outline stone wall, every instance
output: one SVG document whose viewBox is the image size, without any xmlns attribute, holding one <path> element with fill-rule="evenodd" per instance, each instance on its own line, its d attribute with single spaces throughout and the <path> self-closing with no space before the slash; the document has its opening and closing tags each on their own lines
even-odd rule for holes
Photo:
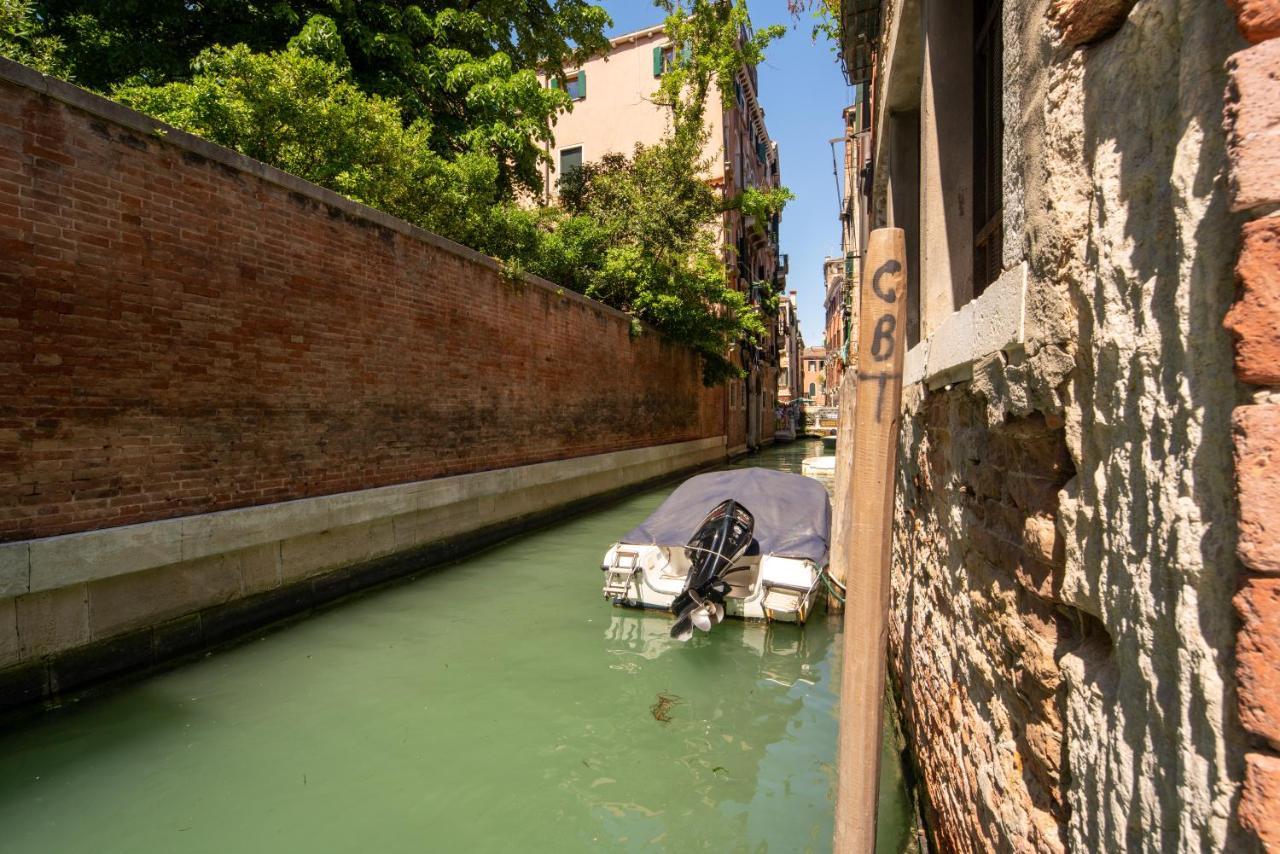
<svg viewBox="0 0 1280 854">
<path fill-rule="evenodd" d="M 1222 320 L 1231 302 L 1238 221 L 1230 207 L 1222 117 L 1227 58 L 1242 45 L 1226 5 L 1165 0 L 1093 3 L 1004 0 L 1004 282 L 1020 267 L 1027 277 L 1016 333 L 964 366 L 935 342 L 907 365 L 948 365 L 950 372 L 907 390 L 900 452 L 890 667 L 901 689 L 902 717 L 916 748 L 933 835 L 945 851 L 1239 850 L 1247 838 L 1233 815 L 1245 766 L 1232 679 L 1237 575 L 1231 413 L 1239 394 Z M 995 317 L 993 287 L 953 317 L 980 333 L 984 317 Z"/>
<path fill-rule="evenodd" d="M 1239 511 L 1238 556 L 1246 569 L 1235 601 L 1241 625 L 1236 647 L 1236 670 L 1240 718 L 1249 740 L 1238 813 L 1241 824 L 1266 850 L 1280 851 L 1280 521 L 1280 319 L 1280 105 L 1280 0 L 1232 0 L 1240 32 L 1251 45 L 1230 57 L 1228 96 L 1225 112 L 1233 208 L 1250 218 L 1242 227 L 1236 272 L 1241 292 L 1225 323 L 1236 339 L 1236 372 L 1241 381 L 1250 385 L 1248 401 L 1233 414 Z"/>
<path fill-rule="evenodd" d="M 724 390 L 703 388 L 698 357 L 652 332 L 633 336 L 628 316 L 533 278 L 506 278 L 493 260 L 177 131 L 59 82 L 23 78 L 21 67 L 6 63 L 0 86 L 0 364 L 4 461 L 0 477 L 0 541 L 38 537 L 725 434 Z"/>
<path fill-rule="evenodd" d="M 928 795 L 926 819 L 943 851 L 996 851 L 1018 842 L 1037 850 L 1058 850 L 1068 810 L 1062 784 L 1066 686 L 1057 660 L 1064 652 L 1107 641 L 1092 619 L 1061 604 L 1058 594 L 1066 555 L 1054 526 L 1059 514 L 1059 492 L 1075 474 L 1062 421 L 1036 412 L 989 426 L 984 401 L 966 387 L 909 398 L 895 533 L 895 609 L 891 629 L 891 669 L 900 684 L 903 725 L 915 736 L 916 756 Z"/>
</svg>

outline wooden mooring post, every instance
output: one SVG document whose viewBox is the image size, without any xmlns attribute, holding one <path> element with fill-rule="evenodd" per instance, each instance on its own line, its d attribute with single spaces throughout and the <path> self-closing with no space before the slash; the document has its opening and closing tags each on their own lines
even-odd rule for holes
<svg viewBox="0 0 1280 854">
<path fill-rule="evenodd" d="M 859 326 L 851 476 L 843 480 L 853 492 L 849 512 L 836 536 L 844 538 L 846 598 L 845 608 L 834 847 L 836 854 L 871 854 L 875 848 L 891 566 L 891 546 L 895 470 L 905 344 L 906 276 L 905 238 L 902 229 L 884 228 L 870 232 L 859 296 Z"/>
</svg>

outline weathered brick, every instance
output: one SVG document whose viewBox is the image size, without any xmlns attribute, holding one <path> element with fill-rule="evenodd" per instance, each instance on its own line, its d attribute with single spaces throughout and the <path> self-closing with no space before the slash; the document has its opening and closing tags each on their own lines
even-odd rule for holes
<svg viewBox="0 0 1280 854">
<path fill-rule="evenodd" d="M 1280 851 L 1280 757 L 1260 753 L 1252 753 L 1245 756 L 1245 777 L 1238 808 L 1238 815 L 1241 825 L 1256 836 L 1262 850 L 1271 854 Z"/>
<path fill-rule="evenodd" d="M 1280 577 L 1255 577 L 1246 578 L 1234 601 L 1241 622 L 1236 651 L 1240 716 L 1245 729 L 1280 749 Z"/>
<path fill-rule="evenodd" d="M 1224 116 L 1233 210 L 1245 210 L 1262 205 L 1280 203 L 1280 38 L 1264 42 L 1232 55 L 1227 62 L 1228 82 Z"/>
<path fill-rule="evenodd" d="M 1236 471 L 1239 500 L 1239 534 L 1237 548 L 1240 559 L 1253 570 L 1268 573 L 1280 573 L 1280 405 L 1239 406 L 1233 413 Z"/>
<path fill-rule="evenodd" d="M 745 409 L 727 410 L 722 389 L 703 388 L 697 356 L 650 333 L 633 337 L 625 316 L 532 282 L 512 285 L 483 261 L 326 205 L 255 176 L 185 154 L 172 143 L 149 139 L 5 81 L 0 84 L 0 115 L 14 115 L 24 144 L 0 147 L 0 349 L 0 396 L 8 405 L 3 426 L 17 435 L 0 453 L 0 476 L 15 471 L 20 489 L 0 487 L 0 540 L 23 539 L 726 434 L 731 446 L 745 441 Z M 248 590 L 276 585 L 276 568 L 266 559 L 246 566 Z M 390 542 L 390 530 L 371 533 L 371 554 Z"/>
<path fill-rule="evenodd" d="M 1137 0 L 1053 0 L 1050 15 L 1064 42 L 1071 46 L 1078 46 L 1094 41 L 1112 33 L 1122 25 Z"/>
<path fill-rule="evenodd" d="M 1248 223 L 1244 225 L 1242 247 L 1236 270 L 1243 294 L 1228 314 L 1223 324 L 1236 336 L 1236 369 L 1241 380 L 1257 384 L 1280 384 L 1280 217 L 1273 216 Z"/>
<path fill-rule="evenodd" d="M 1257 43 L 1280 36 L 1280 0 L 1226 0 L 1235 13 L 1239 29 L 1244 38 L 1253 43 Z"/>
</svg>

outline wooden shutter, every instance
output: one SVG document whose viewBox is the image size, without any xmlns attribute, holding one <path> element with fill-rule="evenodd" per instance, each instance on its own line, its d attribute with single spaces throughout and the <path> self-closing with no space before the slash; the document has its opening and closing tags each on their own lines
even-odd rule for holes
<svg viewBox="0 0 1280 854">
<path fill-rule="evenodd" d="M 653 77 L 661 77 L 663 73 L 663 46 L 657 46 L 653 48 Z"/>
<path fill-rule="evenodd" d="M 586 77 L 585 70 L 580 70 L 578 73 L 578 85 L 579 99 L 585 99 L 587 93 L 586 84 Z"/>
</svg>

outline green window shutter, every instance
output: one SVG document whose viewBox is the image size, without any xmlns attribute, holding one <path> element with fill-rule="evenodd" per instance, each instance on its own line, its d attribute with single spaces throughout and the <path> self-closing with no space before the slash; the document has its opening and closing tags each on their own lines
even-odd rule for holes
<svg viewBox="0 0 1280 854">
<path fill-rule="evenodd" d="M 553 76 L 550 80 L 550 88 L 555 89 L 559 89 L 560 87 L 559 80 Z"/>
<path fill-rule="evenodd" d="M 663 73 L 663 67 L 662 46 L 653 47 L 653 77 L 661 77 Z"/>
<path fill-rule="evenodd" d="M 587 93 L 586 84 L 586 77 L 585 70 L 580 70 L 578 73 L 578 95 L 579 99 L 585 99 Z"/>
</svg>

